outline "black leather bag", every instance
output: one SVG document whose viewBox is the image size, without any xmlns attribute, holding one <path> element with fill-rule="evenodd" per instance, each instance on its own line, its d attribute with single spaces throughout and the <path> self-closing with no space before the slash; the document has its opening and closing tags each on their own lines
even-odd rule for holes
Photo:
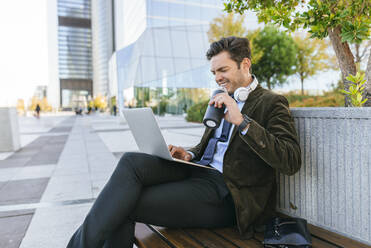
<svg viewBox="0 0 371 248">
<path fill-rule="evenodd" d="M 264 239 L 263 243 L 264 247 L 279 248 L 303 248 L 312 247 L 311 235 L 310 234 L 307 227 L 307 220 L 300 218 L 284 218 L 276 217 L 267 223 L 264 235 Z"/>
</svg>

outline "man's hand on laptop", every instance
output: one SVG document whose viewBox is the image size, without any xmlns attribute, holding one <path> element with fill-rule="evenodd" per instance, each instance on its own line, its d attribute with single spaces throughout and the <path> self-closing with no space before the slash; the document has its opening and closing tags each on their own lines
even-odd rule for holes
<svg viewBox="0 0 371 248">
<path fill-rule="evenodd" d="M 170 152 L 172 157 L 179 159 L 185 160 L 186 161 L 190 161 L 192 159 L 192 155 L 185 150 L 184 148 L 180 147 L 174 146 L 170 144 L 169 146 L 168 144 L 168 148 Z"/>
</svg>

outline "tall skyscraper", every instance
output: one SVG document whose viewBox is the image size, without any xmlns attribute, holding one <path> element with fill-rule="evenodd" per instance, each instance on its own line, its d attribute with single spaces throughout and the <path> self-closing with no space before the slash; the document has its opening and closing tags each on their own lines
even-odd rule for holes
<svg viewBox="0 0 371 248">
<path fill-rule="evenodd" d="M 48 0 L 48 40 L 49 62 L 50 68 L 49 72 L 48 99 L 54 108 L 71 109 L 75 107 L 82 106 L 94 97 L 98 95 L 105 96 L 109 94 L 108 68 L 110 58 L 114 49 L 113 44 L 113 32 L 112 27 L 113 19 L 112 10 L 113 6 L 112 4 L 113 0 Z"/>
<path fill-rule="evenodd" d="M 92 42 L 91 19 L 91 5 L 90 0 L 58 0 L 58 62 L 60 89 L 61 107 L 65 109 L 76 107 L 84 103 L 93 94 L 92 73 Z"/>
<path fill-rule="evenodd" d="M 91 4 L 92 38 L 92 45 L 93 77 L 93 91 L 94 95 L 109 96 L 109 92 L 108 67 L 110 58 L 112 55 L 114 47 L 113 38 L 113 24 L 112 26 L 114 15 L 113 17 L 112 8 L 113 10 L 112 0 L 91 0 Z"/>
</svg>

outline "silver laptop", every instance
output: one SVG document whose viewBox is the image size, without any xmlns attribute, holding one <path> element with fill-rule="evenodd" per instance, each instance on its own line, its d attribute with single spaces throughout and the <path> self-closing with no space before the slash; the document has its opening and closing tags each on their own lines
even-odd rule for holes
<svg viewBox="0 0 371 248">
<path fill-rule="evenodd" d="M 190 162 L 179 159 L 173 158 L 170 153 L 167 145 L 163 137 L 160 129 L 151 108 L 136 108 L 134 109 L 124 109 L 123 113 L 133 135 L 138 147 L 141 152 L 149 154 L 160 157 L 167 160 L 174 161 L 196 166 L 210 169 L 214 169 L 213 167 L 205 166 Z"/>
</svg>

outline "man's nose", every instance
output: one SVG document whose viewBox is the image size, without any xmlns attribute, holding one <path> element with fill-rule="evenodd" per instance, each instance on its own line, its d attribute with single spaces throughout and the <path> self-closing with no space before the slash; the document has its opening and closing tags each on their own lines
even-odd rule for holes
<svg viewBox="0 0 371 248">
<path fill-rule="evenodd" d="M 216 75 L 215 73 L 215 81 L 218 83 L 222 82 L 223 79 L 222 75 L 217 73 Z"/>
</svg>

